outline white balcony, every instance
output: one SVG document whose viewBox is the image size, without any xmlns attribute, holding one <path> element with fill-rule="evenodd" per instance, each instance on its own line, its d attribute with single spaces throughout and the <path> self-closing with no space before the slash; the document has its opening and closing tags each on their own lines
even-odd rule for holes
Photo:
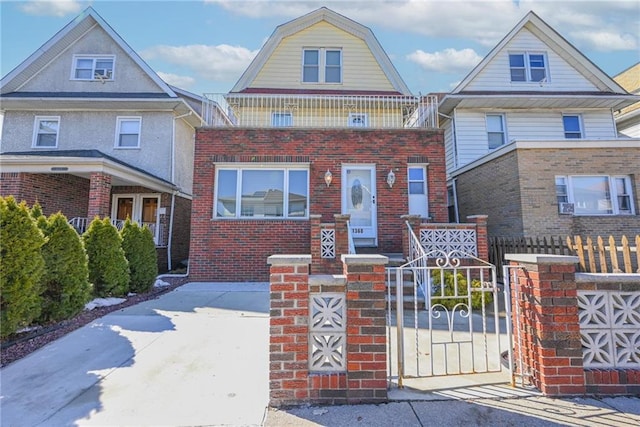
<svg viewBox="0 0 640 427">
<path fill-rule="evenodd" d="M 266 128 L 270 127 L 321 128 L 347 128 L 352 127 L 382 129 L 423 128 L 438 128 L 437 97 L 432 95 L 419 97 L 409 96 L 390 96 L 378 95 L 364 96 L 332 95 L 299 95 L 239 94 L 204 94 L 202 111 L 207 127 L 243 127 Z"/>
</svg>

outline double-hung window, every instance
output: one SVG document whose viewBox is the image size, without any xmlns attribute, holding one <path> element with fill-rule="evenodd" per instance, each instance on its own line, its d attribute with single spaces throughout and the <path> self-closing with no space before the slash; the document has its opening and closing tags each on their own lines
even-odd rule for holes
<svg viewBox="0 0 640 427">
<path fill-rule="evenodd" d="M 572 205 L 570 210 L 575 215 L 626 215 L 634 213 L 633 199 L 631 195 L 631 180 L 629 176 L 587 175 L 578 175 L 574 176 L 556 176 L 556 198 L 559 206 Z"/>
<path fill-rule="evenodd" d="M 117 120 L 116 135 L 115 148 L 140 148 L 141 117 L 118 117 Z"/>
<path fill-rule="evenodd" d="M 488 140 L 488 149 L 494 149 L 500 147 L 506 143 L 506 136 L 504 118 L 504 114 L 486 114 L 486 124 Z"/>
<path fill-rule="evenodd" d="M 342 83 L 342 51 L 339 49 L 314 48 L 304 49 L 303 50 L 302 83 Z"/>
<path fill-rule="evenodd" d="M 581 119 L 579 115 L 563 115 L 563 119 L 564 135 L 566 139 L 580 139 L 583 137 L 582 134 Z"/>
<path fill-rule="evenodd" d="M 89 55 L 76 55 L 73 57 L 72 78 L 74 80 L 81 80 L 98 81 L 113 80 L 114 76 L 114 68 L 115 56 L 111 55 L 97 55 L 93 56 Z"/>
<path fill-rule="evenodd" d="M 291 112 L 273 112 L 271 117 L 272 121 L 272 127 L 291 127 L 293 124 L 293 118 Z"/>
<path fill-rule="evenodd" d="M 420 165 L 413 165 L 408 167 L 408 190 L 409 198 L 408 202 L 409 208 L 409 214 L 414 215 L 419 215 L 424 218 L 428 217 L 427 177 L 427 171 L 426 166 Z"/>
<path fill-rule="evenodd" d="M 35 148 L 57 148 L 58 136 L 60 121 L 60 117 L 54 116 L 43 117 L 38 115 L 35 119 L 34 128 L 33 144 L 31 145 Z"/>
<path fill-rule="evenodd" d="M 349 113 L 348 120 L 348 126 L 351 127 L 367 127 L 368 125 L 368 114 L 366 113 Z"/>
<path fill-rule="evenodd" d="M 546 57 L 544 53 L 513 53 L 509 55 L 509 62 L 511 81 L 514 82 L 542 82 L 548 80 L 547 63 Z"/>
<path fill-rule="evenodd" d="M 307 168 L 274 166 L 258 168 L 254 166 L 240 167 L 233 167 L 221 166 L 217 168 L 215 191 L 215 208 L 214 217 L 219 218 L 269 219 L 308 218 L 309 200 L 309 172 Z"/>
</svg>

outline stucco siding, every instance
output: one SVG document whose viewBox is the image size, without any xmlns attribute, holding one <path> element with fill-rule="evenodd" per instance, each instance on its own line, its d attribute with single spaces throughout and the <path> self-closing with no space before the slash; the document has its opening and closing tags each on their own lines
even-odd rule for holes
<svg viewBox="0 0 640 427">
<path fill-rule="evenodd" d="M 394 91 L 393 87 L 387 78 L 364 41 L 326 22 L 322 21 L 293 35 L 284 38 L 267 61 L 254 80 L 251 86 L 258 88 L 314 89 L 335 90 L 367 90 Z M 324 84 L 302 83 L 302 56 L 303 48 L 334 48 L 342 50 L 342 84 Z"/>
<path fill-rule="evenodd" d="M 163 92 L 158 86 L 110 37 L 102 28 L 97 25 L 57 57 L 45 68 L 35 75 L 21 87 L 18 91 L 35 92 Z M 73 56 L 78 54 L 87 55 L 115 55 L 114 68 L 114 80 L 109 82 L 72 80 Z"/>
<path fill-rule="evenodd" d="M 175 178 L 175 184 L 185 193 L 192 194 L 193 182 L 193 165 L 194 155 L 195 133 L 195 129 L 184 121 L 180 119 L 176 120 L 175 151 L 175 165 L 176 169 Z"/>
<path fill-rule="evenodd" d="M 59 116 L 60 120 L 57 150 L 95 149 L 166 180 L 170 180 L 171 158 L 172 112 L 146 112 L 142 113 L 126 111 L 120 112 L 91 112 L 7 111 L 5 116 L 1 152 L 30 151 L 36 152 L 41 149 L 32 148 L 35 116 Z M 142 118 L 140 144 L 140 148 L 130 149 L 115 148 L 116 124 L 118 116 L 133 116 Z"/>
<path fill-rule="evenodd" d="M 475 90 L 524 91 L 534 90 L 539 91 L 596 91 L 597 87 L 581 74 L 562 57 L 524 27 L 520 32 L 513 37 L 503 48 L 469 84 L 465 89 L 469 91 Z M 509 53 L 524 53 L 522 52 L 545 53 L 548 64 L 547 82 L 541 84 L 537 82 L 511 82 L 509 62 Z"/>
</svg>

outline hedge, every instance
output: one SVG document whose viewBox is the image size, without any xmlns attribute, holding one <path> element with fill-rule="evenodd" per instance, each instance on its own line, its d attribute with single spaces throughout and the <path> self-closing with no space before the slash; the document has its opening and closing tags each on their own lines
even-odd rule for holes
<svg viewBox="0 0 640 427">
<path fill-rule="evenodd" d="M 130 278 L 129 291 L 137 293 L 148 292 L 152 287 L 156 277 L 158 275 L 157 256 L 154 239 L 151 230 L 146 226 L 141 227 L 127 219 L 121 231 L 121 235 L 123 240 L 122 245 L 124 252 L 129 264 L 130 272 Z"/>
<path fill-rule="evenodd" d="M 126 296 L 128 292 L 129 276 L 129 266 L 122 247 L 122 238 L 116 228 L 111 223 L 109 218 L 100 219 L 96 217 L 90 224 L 83 237 L 86 252 L 88 257 L 89 281 L 93 284 L 94 296 L 103 297 Z"/>
</svg>

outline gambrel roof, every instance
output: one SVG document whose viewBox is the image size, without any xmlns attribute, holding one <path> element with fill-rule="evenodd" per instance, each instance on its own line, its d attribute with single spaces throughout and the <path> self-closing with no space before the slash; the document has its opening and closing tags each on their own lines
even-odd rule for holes
<svg viewBox="0 0 640 427">
<path fill-rule="evenodd" d="M 284 38 L 291 36 L 308 28 L 320 22 L 324 21 L 349 34 L 360 39 L 365 43 L 391 85 L 397 92 L 406 95 L 411 95 L 410 91 L 372 31 L 366 27 L 325 7 L 316 10 L 277 27 L 230 92 L 242 92 L 247 90 L 251 85 Z"/>
<path fill-rule="evenodd" d="M 566 102 L 579 102 L 582 108 L 619 108 L 635 101 L 626 91 L 581 52 L 532 11 L 530 11 L 440 103 L 440 111 L 446 114 L 458 106 L 473 107 L 525 108 L 530 107 L 549 108 L 566 105 Z M 589 90 L 572 88 L 540 81 L 537 87 L 515 88 L 507 84 L 487 90 L 478 90 L 477 83 L 482 76 L 517 37 L 521 37 L 523 33 L 529 33 L 566 64 L 584 82 L 584 86 L 590 86 Z"/>
<path fill-rule="evenodd" d="M 92 7 L 89 7 L 57 33 L 24 61 L 0 80 L 0 91 L 1 95 L 17 92 L 31 79 L 44 69 L 53 61 L 73 46 L 74 43 L 94 28 L 98 26 L 108 34 L 112 39 L 148 76 L 157 86 L 171 98 L 177 98 L 176 94 L 141 58 L 109 25 Z"/>
</svg>

